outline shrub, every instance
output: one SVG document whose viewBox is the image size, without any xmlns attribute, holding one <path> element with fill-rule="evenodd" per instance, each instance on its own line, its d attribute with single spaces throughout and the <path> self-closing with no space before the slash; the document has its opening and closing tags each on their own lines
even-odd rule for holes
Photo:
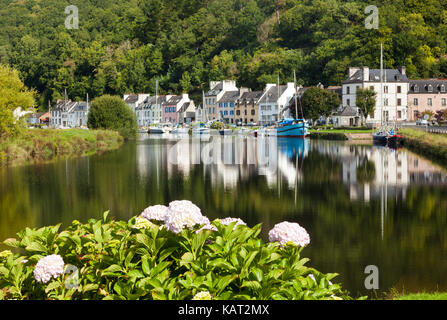
<svg viewBox="0 0 447 320">
<path fill-rule="evenodd" d="M 178 233 L 170 232 L 161 221 L 150 221 L 141 216 L 131 218 L 128 222 L 109 220 L 107 212 L 101 220 L 90 219 L 85 225 L 75 221 L 66 230 L 59 232 L 60 225 L 35 229 L 27 228 L 17 234 L 17 239 L 8 239 L 4 243 L 20 252 L 13 255 L 9 250 L 0 254 L 0 299 L 148 299 L 152 300 L 167 299 L 196 299 L 206 293 L 214 299 L 349 299 L 341 289 L 340 285 L 330 283 L 337 274 L 324 274 L 305 265 L 309 260 L 300 257 L 302 248 L 289 242 L 281 245 L 277 242 L 266 243 L 259 237 L 261 225 L 250 228 L 238 219 L 216 220 L 207 226 L 199 225 L 184 228 Z M 35 278 L 37 263 L 47 256 L 54 256 L 40 263 L 38 274 L 45 274 L 46 283 L 41 283 L 42 276 Z M 60 275 L 60 261 L 59 256 L 65 264 L 65 274 Z M 188 214 L 176 212 L 190 222 Z M 53 260 L 58 264 L 53 266 L 49 261 Z M 76 283 L 70 282 L 75 277 Z"/>
<path fill-rule="evenodd" d="M 120 97 L 116 96 L 105 95 L 95 99 L 92 103 L 88 118 L 88 126 L 92 129 L 108 129 L 118 131 L 122 137 L 126 139 L 134 137 L 137 133 L 137 123 L 135 115 L 132 111 Z"/>
</svg>

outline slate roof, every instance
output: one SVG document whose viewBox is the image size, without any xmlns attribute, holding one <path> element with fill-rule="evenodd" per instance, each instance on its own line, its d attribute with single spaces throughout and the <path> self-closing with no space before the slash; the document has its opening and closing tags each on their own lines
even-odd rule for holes
<svg viewBox="0 0 447 320">
<path fill-rule="evenodd" d="M 276 103 L 278 100 L 278 86 L 276 85 L 269 88 L 269 89 L 263 96 L 259 103 L 274 102 Z M 287 86 L 285 85 L 280 85 L 279 87 L 280 91 L 279 89 L 280 96 L 284 93 L 287 88 Z"/>
<path fill-rule="evenodd" d="M 425 79 L 421 80 L 410 80 L 409 91 L 410 95 L 412 93 L 418 94 L 423 93 L 431 93 L 429 94 L 438 93 L 447 93 L 447 79 Z M 434 90 L 430 91 L 429 92 L 429 88 L 430 84 Z M 415 91 L 416 85 L 419 90 L 418 92 Z M 444 89 L 441 87 L 444 86 Z"/>
<path fill-rule="evenodd" d="M 173 96 L 166 102 L 164 103 L 167 105 L 176 105 L 180 102 L 183 97 L 180 95 L 178 96 Z"/>
<path fill-rule="evenodd" d="M 356 71 L 353 75 L 343 82 L 343 84 L 349 83 L 370 82 L 380 82 L 380 69 L 369 69 L 369 78 L 365 80 L 363 78 L 363 70 L 361 69 Z M 383 69 L 383 81 L 390 82 L 410 82 L 407 76 L 402 74 L 398 69 Z"/>
<path fill-rule="evenodd" d="M 349 117 L 354 117 L 358 116 L 358 112 L 356 108 L 350 106 L 346 106 L 344 109 L 334 114 L 334 116 Z"/>
<path fill-rule="evenodd" d="M 222 82 L 219 82 L 216 86 L 210 89 L 205 95 L 206 96 L 216 96 L 223 90 L 223 86 Z"/>
<path fill-rule="evenodd" d="M 189 107 L 192 103 L 193 102 L 187 102 L 183 104 L 178 111 L 180 113 L 184 113 Z"/>
<path fill-rule="evenodd" d="M 239 91 L 227 91 L 229 92 L 225 92 L 221 98 L 221 99 L 218 100 L 217 103 L 234 102 L 238 100 L 239 96 L 240 96 Z"/>
<path fill-rule="evenodd" d="M 239 99 L 240 103 L 249 102 L 255 101 L 253 102 L 257 103 L 264 93 L 263 91 L 253 91 L 251 92 L 244 92 L 240 98 Z"/>
<path fill-rule="evenodd" d="M 138 101 L 138 95 L 132 94 L 128 96 L 125 100 L 126 103 L 134 103 Z"/>
</svg>

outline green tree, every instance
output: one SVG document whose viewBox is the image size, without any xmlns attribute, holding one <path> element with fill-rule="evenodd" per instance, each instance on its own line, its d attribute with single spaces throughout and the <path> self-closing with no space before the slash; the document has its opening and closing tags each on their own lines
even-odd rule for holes
<svg viewBox="0 0 447 320">
<path fill-rule="evenodd" d="M 0 140 L 2 140 L 15 135 L 19 132 L 21 126 L 21 122 L 14 117 L 13 112 L 15 109 L 20 107 L 22 110 L 26 110 L 32 107 L 35 102 L 34 97 L 35 93 L 28 90 L 20 79 L 17 70 L 13 69 L 8 66 L 0 65 Z"/>
<path fill-rule="evenodd" d="M 356 105 L 359 109 L 361 116 L 362 126 L 368 115 L 373 115 L 374 113 L 376 102 L 376 94 L 374 90 L 367 88 L 358 88 L 356 94 Z"/>
<path fill-rule="evenodd" d="M 314 121 L 323 116 L 328 117 L 333 110 L 339 107 L 340 103 L 340 100 L 337 94 L 321 88 L 317 87 L 311 87 L 305 91 L 302 98 L 302 102 L 303 112 L 305 117 Z"/>
<path fill-rule="evenodd" d="M 135 115 L 126 103 L 118 96 L 105 95 L 95 99 L 92 103 L 88 118 L 88 126 L 92 129 L 108 129 L 117 131 L 126 139 L 135 137 L 137 130 L 137 123 Z"/>
</svg>

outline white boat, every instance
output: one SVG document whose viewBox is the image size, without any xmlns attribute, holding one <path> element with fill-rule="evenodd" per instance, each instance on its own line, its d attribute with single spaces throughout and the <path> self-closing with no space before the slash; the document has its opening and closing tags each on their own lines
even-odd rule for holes
<svg viewBox="0 0 447 320">
<path fill-rule="evenodd" d="M 205 135 L 210 134 L 210 129 L 205 127 L 199 127 L 201 128 L 197 128 L 193 129 L 193 134 L 196 135 Z"/>
<path fill-rule="evenodd" d="M 152 127 L 149 129 L 149 133 L 152 134 L 164 134 L 165 132 L 162 127 L 158 127 L 158 126 L 156 127 Z"/>
<path fill-rule="evenodd" d="M 171 132 L 171 134 L 189 134 L 189 128 L 185 127 L 178 127 L 174 128 Z"/>
</svg>

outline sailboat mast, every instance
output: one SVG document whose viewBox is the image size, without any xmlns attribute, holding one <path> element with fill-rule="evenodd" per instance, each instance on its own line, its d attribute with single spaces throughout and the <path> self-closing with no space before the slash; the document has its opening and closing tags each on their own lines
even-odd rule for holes
<svg viewBox="0 0 447 320">
<path fill-rule="evenodd" d="M 203 108 L 202 108 L 204 113 L 206 122 L 208 122 L 207 114 L 206 112 L 205 101 L 205 97 L 204 90 L 202 90 L 202 104 Z"/>
<path fill-rule="evenodd" d="M 381 43 L 381 47 L 380 64 L 380 116 L 380 122 L 381 128 L 383 125 L 383 43 Z"/>
<path fill-rule="evenodd" d="M 295 98 L 295 118 L 298 119 L 298 113 L 297 98 L 297 94 L 296 77 L 296 72 L 294 69 L 294 86 L 295 96 L 294 94 Z"/>
<path fill-rule="evenodd" d="M 280 84 L 279 75 L 278 73 L 277 88 L 278 88 L 277 105 L 279 114 L 278 115 L 278 121 L 282 120 L 281 119 L 281 108 L 279 103 L 280 93 Z"/>
<path fill-rule="evenodd" d="M 156 80 L 156 96 L 155 107 L 157 111 L 158 109 L 158 80 Z M 161 107 L 160 110 L 161 112 Z"/>
</svg>

